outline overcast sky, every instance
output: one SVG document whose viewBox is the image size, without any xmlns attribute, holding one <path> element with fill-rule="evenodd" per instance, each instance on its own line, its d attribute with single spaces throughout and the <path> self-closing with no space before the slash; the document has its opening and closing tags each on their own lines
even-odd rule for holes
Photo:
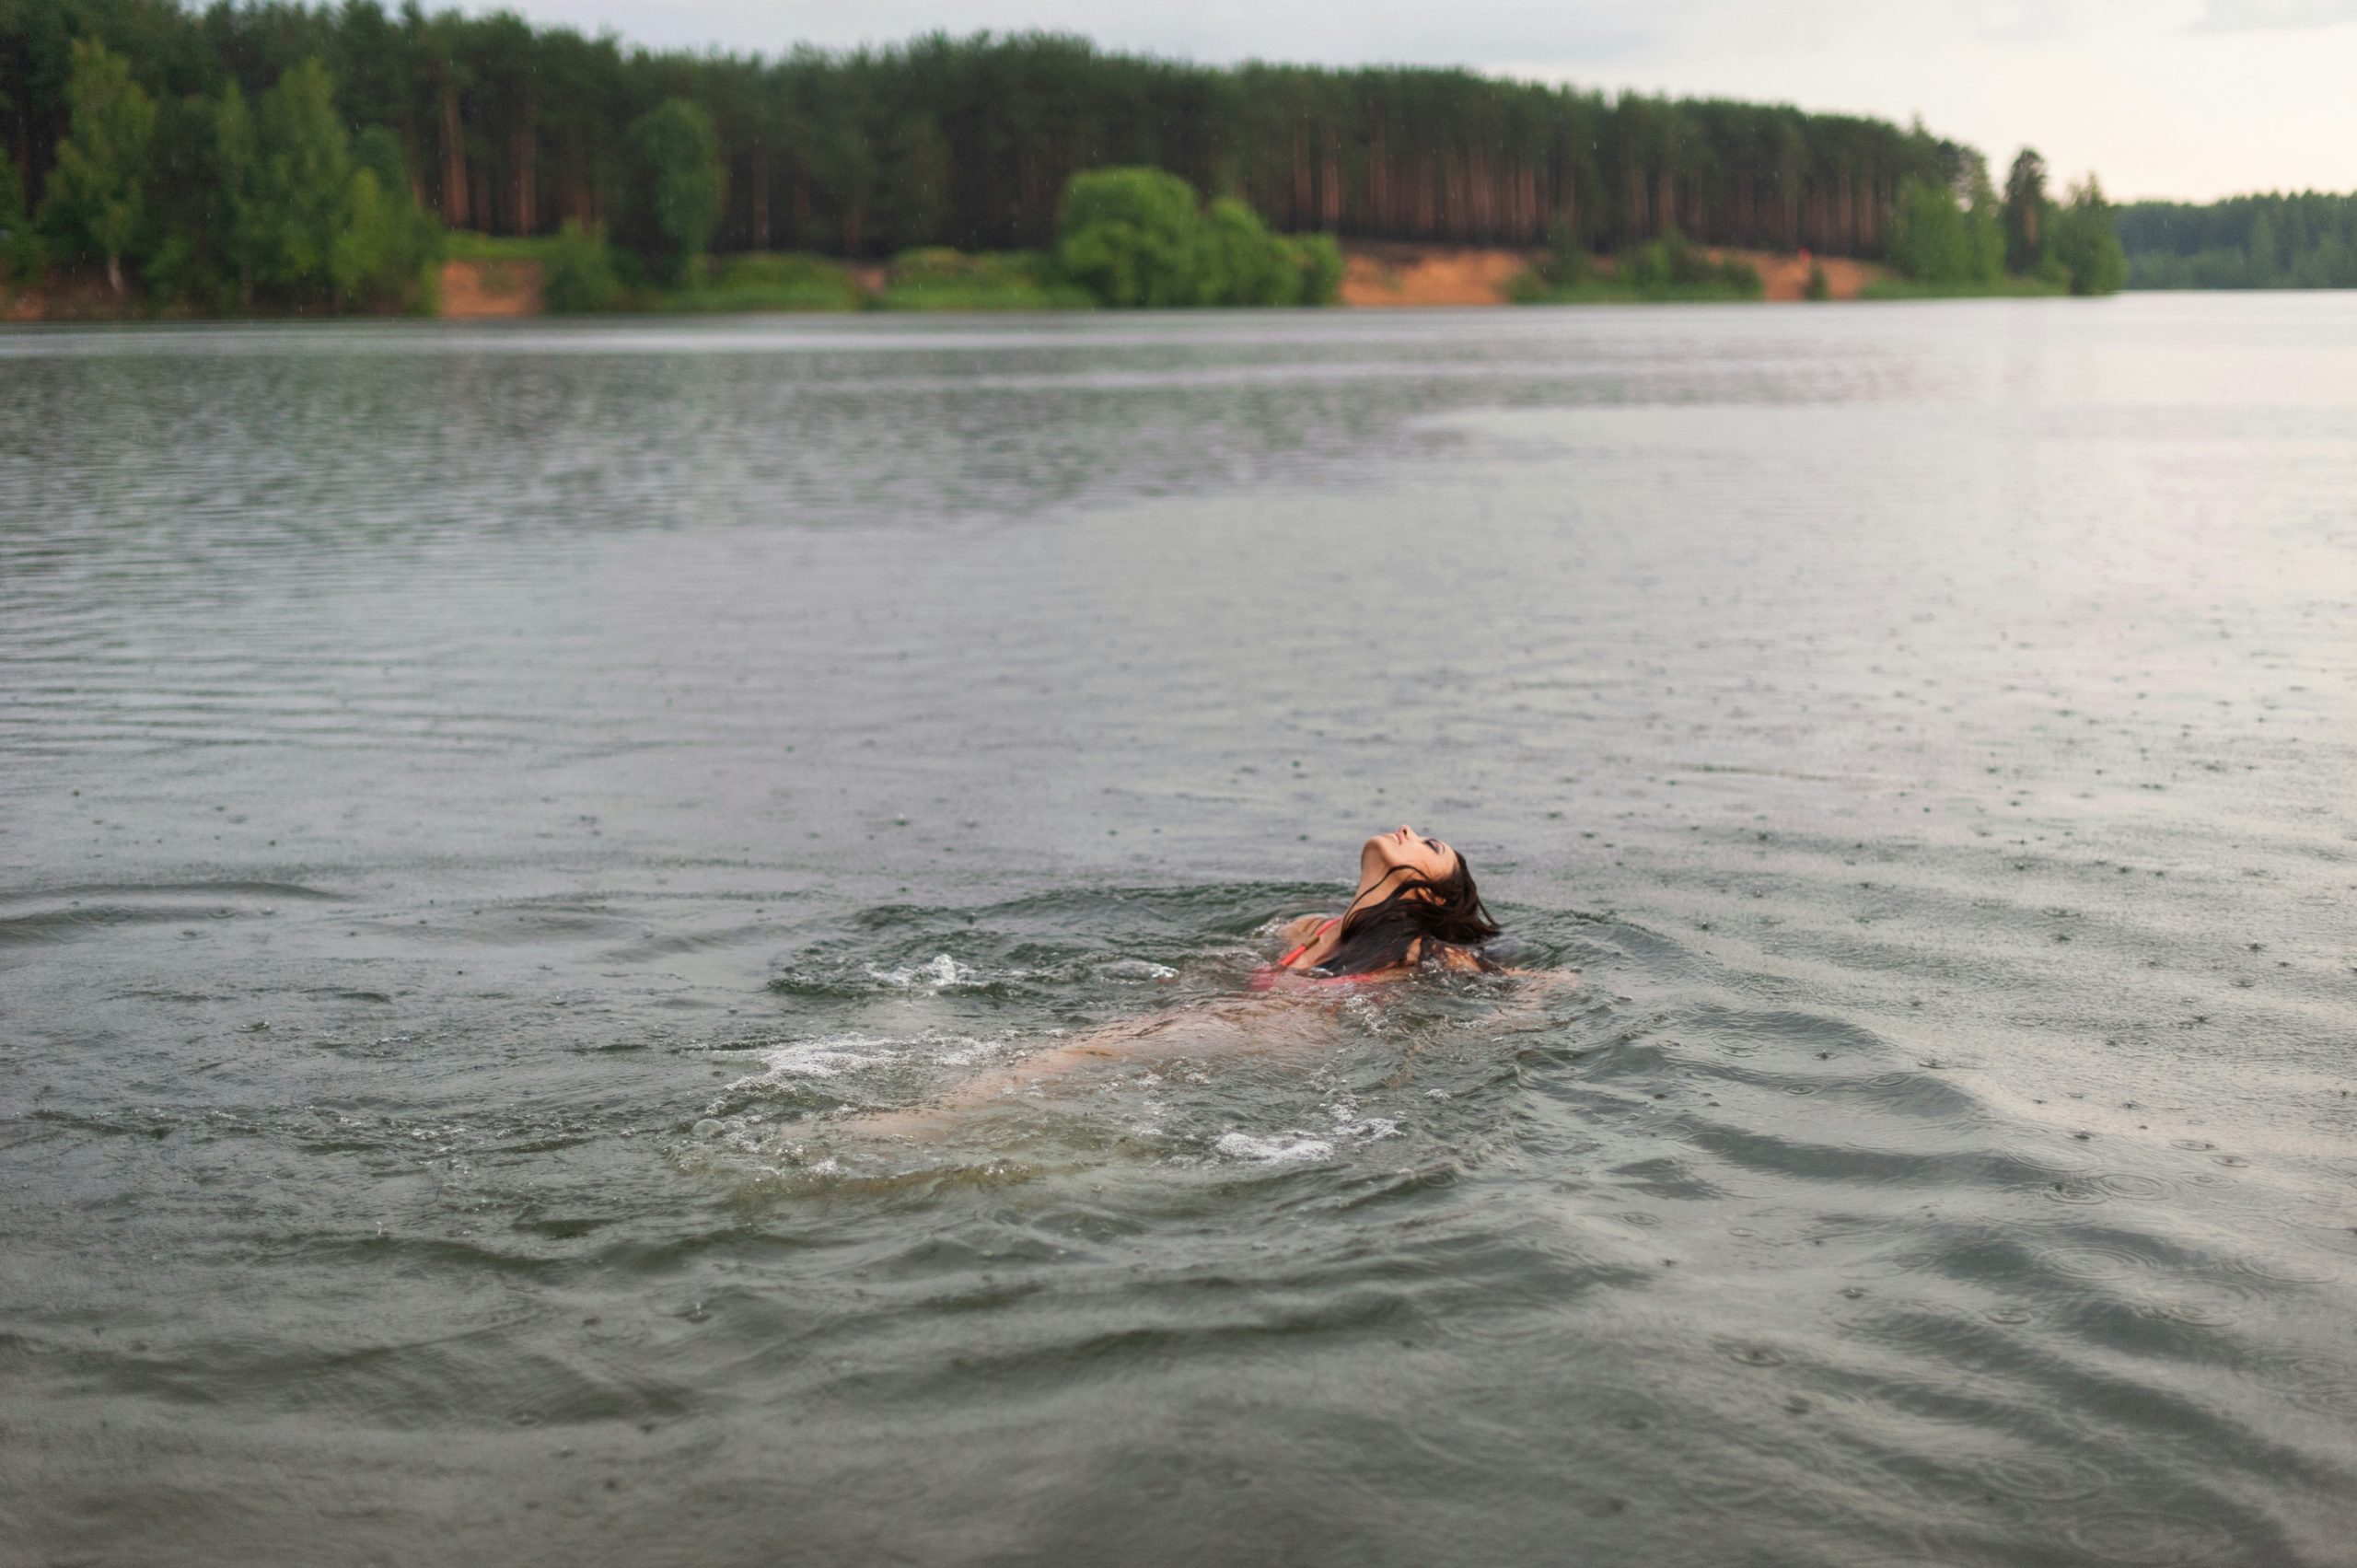
<svg viewBox="0 0 2357 1568">
<path fill-rule="evenodd" d="M 1329 0 L 511 0 L 526 15 L 654 45 L 778 52 L 802 41 L 831 47 L 900 41 L 923 31 L 1043 29 L 1085 33 L 1103 46 L 1223 64 L 1247 58 L 1315 63 L 1452 64 L 1595 87 L 1729 96 L 1909 119 L 1982 148 L 1998 177 L 2018 145 L 2037 145 L 2061 180 L 2094 170 L 2115 200 L 2156 195 L 2196 200 L 2261 189 L 2357 190 L 2357 0 L 1431 0 L 1419 6 Z"/>
</svg>

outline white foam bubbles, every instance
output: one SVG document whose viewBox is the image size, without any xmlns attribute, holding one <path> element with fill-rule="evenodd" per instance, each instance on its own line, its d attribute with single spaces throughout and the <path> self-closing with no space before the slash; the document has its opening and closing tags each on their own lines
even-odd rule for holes
<svg viewBox="0 0 2357 1568">
<path fill-rule="evenodd" d="M 927 1035 L 915 1039 L 886 1039 L 853 1033 L 807 1040 L 728 1048 L 714 1054 L 755 1057 L 762 1068 L 726 1085 L 723 1097 L 749 1090 L 784 1086 L 796 1080 L 838 1077 L 898 1060 L 923 1058 L 943 1066 L 964 1067 L 988 1061 L 1003 1053 L 1006 1042 L 959 1035 Z"/>
<path fill-rule="evenodd" d="M 1129 982 L 1143 983 L 1158 982 L 1176 979 L 1178 972 L 1174 968 L 1148 960 L 1134 958 L 1120 958 L 1098 966 L 1097 973 L 1104 978 Z"/>
<path fill-rule="evenodd" d="M 726 1086 L 732 1092 L 780 1084 L 795 1078 L 830 1078 L 872 1063 L 891 1052 L 894 1043 L 854 1034 L 753 1048 L 750 1052 L 763 1063 L 763 1069 Z"/>
<path fill-rule="evenodd" d="M 865 974 L 881 983 L 901 989 L 920 988 L 936 991 L 958 987 L 968 987 L 987 983 L 980 970 L 958 962 L 950 954 L 941 953 L 924 964 L 887 970 L 872 964 L 865 966 Z"/>
<path fill-rule="evenodd" d="M 1237 1132 L 1222 1135 L 1213 1145 L 1215 1152 L 1227 1157 L 1266 1164 L 1319 1163 L 1333 1158 L 1333 1145 L 1325 1140 L 1292 1134 L 1260 1137 Z"/>
</svg>

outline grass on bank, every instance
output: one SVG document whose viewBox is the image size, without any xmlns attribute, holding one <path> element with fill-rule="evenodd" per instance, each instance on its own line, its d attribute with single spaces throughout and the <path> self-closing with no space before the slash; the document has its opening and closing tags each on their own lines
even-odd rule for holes
<svg viewBox="0 0 2357 1568">
<path fill-rule="evenodd" d="M 1690 303 L 1757 300 L 1764 296 L 1764 283 L 1756 268 L 1737 259 L 1720 259 L 1690 243 L 1673 227 L 1650 241 L 1620 250 L 1607 264 L 1567 235 L 1558 235 L 1549 257 L 1508 285 L 1508 297 L 1517 304 Z"/>
<path fill-rule="evenodd" d="M 483 263 L 527 261 L 546 265 L 557 258 L 568 241 L 564 234 L 524 238 L 496 237 L 467 230 L 450 229 L 443 231 L 440 253 L 443 260 Z"/>
<path fill-rule="evenodd" d="M 830 258 L 805 252 L 749 252 L 707 259 L 684 286 L 664 287 L 650 279 L 627 252 L 607 244 L 598 233 L 568 227 L 562 235 L 519 241 L 455 234 L 447 256 L 492 267 L 531 261 L 543 268 L 543 306 L 552 315 L 627 311 L 691 314 L 888 311 L 1032 311 L 1095 308 L 1099 303 L 1088 290 L 1058 276 L 1053 256 L 1039 252 L 967 252 L 935 247 L 907 251 L 880 267 L 858 267 Z"/>
<path fill-rule="evenodd" d="M 737 313 L 861 310 L 867 303 L 867 294 L 848 268 L 827 259 L 797 252 L 750 252 L 718 259 L 706 268 L 702 279 L 688 287 L 662 292 L 654 302 L 656 309 L 680 313 Z"/>
<path fill-rule="evenodd" d="M 903 252 L 887 270 L 884 287 L 872 298 L 875 308 L 904 311 L 976 311 L 1092 308 L 1097 302 L 1086 289 L 1054 279 L 1049 259 L 1037 252 L 970 253 L 944 248 L 927 248 Z"/>
<path fill-rule="evenodd" d="M 1726 283 L 1701 283 L 1640 285 L 1626 284 L 1608 276 L 1572 285 L 1551 285 L 1517 279 L 1507 287 L 1512 303 L 1525 305 L 1576 305 L 1741 302 L 1759 299 L 1761 293 Z"/>
<path fill-rule="evenodd" d="M 2037 276 L 2010 275 L 1989 281 L 1937 282 L 1901 277 L 1883 278 L 1862 288 L 1856 297 L 1867 301 L 1893 301 L 1996 297 L 2061 297 L 2072 293 L 2067 282 Z"/>
</svg>

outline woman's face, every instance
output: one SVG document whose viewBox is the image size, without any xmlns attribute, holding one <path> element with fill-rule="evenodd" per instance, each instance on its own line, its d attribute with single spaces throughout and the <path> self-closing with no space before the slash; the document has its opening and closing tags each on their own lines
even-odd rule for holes
<svg viewBox="0 0 2357 1568">
<path fill-rule="evenodd" d="M 1443 841 L 1419 836 L 1411 827 L 1404 824 L 1391 831 L 1369 838 L 1362 848 L 1362 888 L 1399 868 L 1420 875 L 1437 884 L 1457 871 L 1459 862 L 1457 853 Z"/>
</svg>

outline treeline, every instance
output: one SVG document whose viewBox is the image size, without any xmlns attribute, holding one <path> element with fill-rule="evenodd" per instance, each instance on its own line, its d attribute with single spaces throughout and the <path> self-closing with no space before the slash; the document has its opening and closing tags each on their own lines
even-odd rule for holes
<svg viewBox="0 0 2357 1568">
<path fill-rule="evenodd" d="M 2121 288 L 2127 269 L 2110 206 L 2092 176 L 2070 191 L 2066 202 L 2058 203 L 2049 194 L 2047 165 L 2034 149 L 2024 148 L 2014 159 L 2001 194 L 1976 156 L 1956 180 L 1942 184 L 1912 180 L 1902 188 L 1892 219 L 1889 259 L 1901 274 L 1932 291 L 1994 292 L 2013 283 L 2082 295 L 2111 294 Z"/>
<path fill-rule="evenodd" d="M 2157 289 L 2357 288 L 2357 195 L 2303 192 L 2247 195 L 2205 204 L 2151 202 L 2131 203 L 2117 209 L 2116 223 L 2127 259 L 2127 287 Z"/>
<path fill-rule="evenodd" d="M 879 257 L 920 246 L 1039 250 L 1054 243 L 1060 195 L 1074 172 L 1116 164 L 1163 168 L 1207 192 L 1238 197 L 1283 231 L 1416 240 L 1537 245 L 1559 230 L 1598 250 L 1636 244 L 1675 226 L 1697 243 L 1884 255 L 1893 203 L 1908 180 L 1952 185 L 1974 160 L 1970 150 L 1916 128 L 1773 106 L 1602 95 L 1444 70 L 1206 66 L 1097 52 L 1083 39 L 1046 35 L 922 39 L 901 47 L 836 53 L 802 49 L 779 58 L 648 52 L 504 15 L 470 17 L 354 0 L 337 8 L 273 4 L 187 9 L 165 0 L 0 0 L 0 132 L 25 210 L 41 209 L 68 142 L 75 43 L 103 43 L 156 106 L 159 158 L 190 148 L 195 105 L 262 99 L 294 69 L 316 61 L 332 84 L 338 116 L 355 139 L 380 131 L 399 151 L 408 199 L 447 226 L 510 236 L 551 235 L 567 219 L 627 235 L 650 222 L 625 129 L 672 99 L 695 105 L 714 127 L 724 173 L 715 248 Z"/>
</svg>

